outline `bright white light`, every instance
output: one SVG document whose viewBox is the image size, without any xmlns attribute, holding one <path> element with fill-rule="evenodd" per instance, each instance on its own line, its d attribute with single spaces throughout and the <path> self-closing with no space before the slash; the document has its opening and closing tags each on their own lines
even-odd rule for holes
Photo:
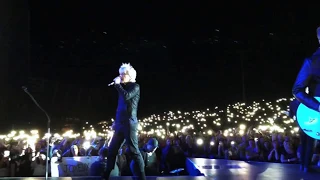
<svg viewBox="0 0 320 180">
<path fill-rule="evenodd" d="M 197 139 L 197 143 L 198 145 L 202 145 L 203 144 L 203 140 L 201 139 Z"/>
<path fill-rule="evenodd" d="M 89 149 L 91 145 L 89 141 L 85 141 L 83 144 L 83 148 L 85 149 Z"/>
<path fill-rule="evenodd" d="M 238 127 L 242 130 L 245 130 L 246 128 L 247 127 L 243 124 L 242 124 Z"/>
<path fill-rule="evenodd" d="M 243 129 L 242 131 L 241 129 L 239 132 L 240 135 L 243 135 L 244 133 Z"/>
</svg>

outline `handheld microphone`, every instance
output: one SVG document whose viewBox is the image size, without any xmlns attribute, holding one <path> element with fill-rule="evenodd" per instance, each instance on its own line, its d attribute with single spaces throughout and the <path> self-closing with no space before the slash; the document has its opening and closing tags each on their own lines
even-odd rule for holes
<svg viewBox="0 0 320 180">
<path fill-rule="evenodd" d="M 110 86 L 114 85 L 114 82 L 111 83 L 107 85 Z"/>
<path fill-rule="evenodd" d="M 27 87 L 26 86 L 22 86 L 22 88 L 25 92 L 27 89 Z"/>
</svg>

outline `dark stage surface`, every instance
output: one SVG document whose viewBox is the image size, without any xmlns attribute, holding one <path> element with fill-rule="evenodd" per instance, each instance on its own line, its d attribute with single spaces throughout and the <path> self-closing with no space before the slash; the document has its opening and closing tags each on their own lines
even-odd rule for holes
<svg viewBox="0 0 320 180">
<path fill-rule="evenodd" d="M 190 158 L 189 161 L 196 165 L 197 169 L 207 177 L 210 177 L 210 179 L 219 180 L 271 180 L 307 180 L 320 179 L 320 169 L 315 169 L 315 172 L 306 173 L 299 171 L 299 165 L 295 164 L 266 163 L 260 162 L 249 162 L 241 161 L 221 160 L 209 159 L 197 158 Z"/>
<path fill-rule="evenodd" d="M 197 158 L 191 158 L 187 160 L 187 169 L 189 173 L 194 176 L 181 176 L 159 177 L 148 177 L 147 180 L 215 180 L 280 180 L 311 180 L 320 179 L 320 170 L 315 168 L 314 172 L 306 173 L 299 171 L 299 165 L 295 164 L 266 163 L 223 160 L 207 159 Z M 96 177 L 63 177 L 59 178 L 48 178 L 51 180 L 97 180 L 102 178 Z M 9 180 L 43 180 L 46 178 L 0 178 L 0 180 L 4 179 Z M 109 180 L 129 180 L 134 179 L 133 177 L 114 177 Z M 206 175 L 201 177 L 201 174 Z"/>
<path fill-rule="evenodd" d="M 199 177 L 181 176 L 163 177 L 151 177 L 151 176 L 146 179 L 148 180 L 208 180 L 213 178 L 207 177 Z M 101 178 L 97 177 L 63 177 L 59 178 L 49 178 L 49 180 L 101 180 Z M 0 178 L 2 180 L 2 179 L 11 180 L 45 180 L 45 178 L 33 178 L 29 177 L 31 178 Z M 123 176 L 125 177 L 115 177 L 109 179 L 111 180 L 135 180 L 135 178 L 127 176 Z"/>
</svg>

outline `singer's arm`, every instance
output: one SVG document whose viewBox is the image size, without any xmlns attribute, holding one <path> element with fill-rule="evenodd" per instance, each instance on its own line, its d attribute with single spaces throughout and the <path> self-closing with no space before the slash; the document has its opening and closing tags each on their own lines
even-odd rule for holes
<svg viewBox="0 0 320 180">
<path fill-rule="evenodd" d="M 313 97 L 309 95 L 305 92 L 306 87 L 308 87 L 312 77 L 312 71 L 311 67 L 312 63 L 311 59 L 306 59 L 303 64 L 299 72 L 292 90 L 292 92 L 296 99 L 303 104 L 308 107 L 314 110 L 319 111 L 319 107 L 320 103 Z"/>
<path fill-rule="evenodd" d="M 132 84 L 132 86 L 127 90 L 124 89 L 121 85 L 122 84 L 115 84 L 114 86 L 117 90 L 124 98 L 125 100 L 129 100 L 139 93 L 140 89 L 139 85 L 137 84 Z"/>
</svg>

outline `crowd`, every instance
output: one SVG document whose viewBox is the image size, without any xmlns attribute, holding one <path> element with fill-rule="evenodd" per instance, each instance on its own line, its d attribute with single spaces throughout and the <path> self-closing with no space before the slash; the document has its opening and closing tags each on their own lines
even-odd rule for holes
<svg viewBox="0 0 320 180">
<path fill-rule="evenodd" d="M 145 162 L 145 170 L 147 175 L 170 175 L 173 171 L 181 168 L 185 169 L 185 160 L 189 157 L 195 157 L 251 161 L 260 161 L 278 163 L 298 163 L 300 158 L 300 143 L 297 126 L 293 120 L 286 116 L 282 110 L 286 108 L 290 100 L 280 99 L 273 103 L 262 101 L 247 105 L 239 103 L 228 106 L 225 111 L 217 108 L 213 110 L 185 112 L 176 111 L 177 113 L 170 112 L 163 115 L 154 115 L 141 120 L 139 130 L 139 147 Z M 29 133 L 13 131 L 9 134 L 0 136 L 0 177 L 18 177 L 45 176 L 46 158 L 60 160 L 64 157 L 87 156 L 99 156 L 99 160 L 91 165 L 89 174 L 93 176 L 100 176 L 106 164 L 105 159 L 108 153 L 108 143 L 112 135 L 112 130 L 107 129 L 102 132 L 96 133 L 93 126 L 90 130 L 85 130 L 83 134 L 68 131 L 61 135 L 57 134 L 51 135 L 46 134 L 40 140 L 38 132 L 34 130 Z M 133 167 L 125 144 L 120 148 L 115 167 L 112 173 L 113 176 L 127 176 L 132 174 L 129 167 Z M 314 150 L 313 164 L 320 164 L 320 143 L 316 142 Z M 47 154 L 47 138 L 50 138 L 49 153 Z M 183 171 L 179 174 L 186 175 L 187 171 Z"/>
</svg>

